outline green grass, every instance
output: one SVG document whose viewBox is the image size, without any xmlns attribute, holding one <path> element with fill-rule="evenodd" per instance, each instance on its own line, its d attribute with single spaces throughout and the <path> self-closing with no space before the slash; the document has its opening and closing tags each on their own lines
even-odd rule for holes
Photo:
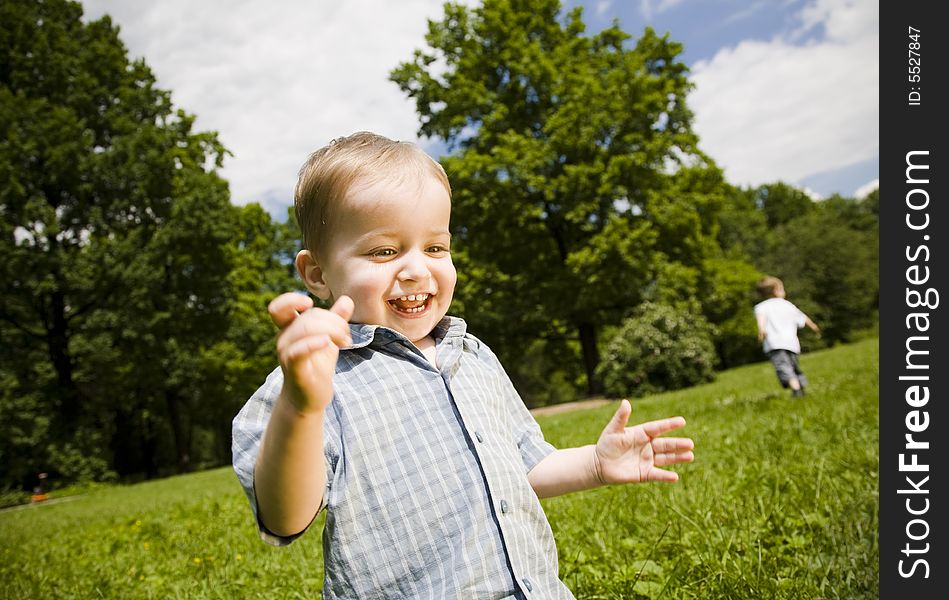
<svg viewBox="0 0 949 600">
<path fill-rule="evenodd" d="M 793 400 L 779 386 L 768 362 L 723 372 L 712 384 L 633 401 L 633 422 L 679 414 L 688 418 L 685 433 L 696 441 L 696 462 L 678 467 L 680 482 L 605 488 L 543 501 L 559 547 L 561 576 L 579 598 L 878 598 L 878 363 L 877 340 L 871 340 L 802 356 L 802 366 L 813 384 L 803 400 Z M 0 598 L 318 598 L 322 582 L 321 519 L 309 533 L 287 548 L 273 549 L 257 539 L 246 502 L 230 468 L 133 485 L 102 488 L 64 501 L 0 513 Z M 613 413 L 614 406 L 538 418 L 549 441 L 559 446 L 591 443 Z"/>
<path fill-rule="evenodd" d="M 669 598 L 878 598 L 878 355 L 876 339 L 802 356 L 802 367 L 812 383 L 804 399 L 792 399 L 778 384 L 769 362 L 723 372 L 715 383 L 633 402 L 633 422 L 681 414 L 689 423 L 684 431 L 696 442 L 696 462 L 676 468 L 681 477 L 679 483 L 606 488 L 544 502 L 561 552 L 561 575 L 579 598 L 628 598 L 642 596 Z M 568 446 L 585 442 L 603 425 L 615 407 L 550 417 L 542 422 L 547 437 Z"/>
</svg>

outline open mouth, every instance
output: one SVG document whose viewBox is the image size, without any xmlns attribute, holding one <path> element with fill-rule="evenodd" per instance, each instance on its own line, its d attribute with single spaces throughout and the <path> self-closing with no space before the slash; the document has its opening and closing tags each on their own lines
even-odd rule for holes
<svg viewBox="0 0 949 600">
<path fill-rule="evenodd" d="M 423 312 L 429 307 L 433 294 L 424 293 L 420 294 L 414 294 L 402 296 L 399 298 L 388 300 L 388 304 L 398 313 L 406 315 L 414 315 Z"/>
</svg>

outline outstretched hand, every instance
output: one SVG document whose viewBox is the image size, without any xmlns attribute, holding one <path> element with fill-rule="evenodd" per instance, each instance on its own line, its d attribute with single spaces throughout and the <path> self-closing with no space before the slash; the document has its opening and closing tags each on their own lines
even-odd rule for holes
<svg viewBox="0 0 949 600">
<path fill-rule="evenodd" d="M 689 438 L 671 438 L 658 437 L 668 432 L 683 427 L 686 423 L 684 417 L 673 417 L 644 423 L 631 427 L 626 427 L 631 413 L 631 404 L 624 399 L 611 420 L 602 433 L 595 447 L 597 474 L 603 484 L 659 481 L 674 482 L 678 480 L 678 474 L 661 468 L 694 460 L 694 442 Z"/>
</svg>

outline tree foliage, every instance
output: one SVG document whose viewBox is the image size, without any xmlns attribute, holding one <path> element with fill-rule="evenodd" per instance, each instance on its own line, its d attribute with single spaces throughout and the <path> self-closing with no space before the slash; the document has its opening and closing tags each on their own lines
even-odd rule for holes
<svg viewBox="0 0 949 600">
<path fill-rule="evenodd" d="M 453 256 L 459 270 L 455 309 L 498 351 L 530 405 L 572 400 L 580 386 L 596 393 L 601 375 L 612 392 L 625 394 L 705 379 L 710 365 L 730 366 L 760 357 L 751 312 L 753 283 L 764 272 L 784 278 L 790 297 L 821 324 L 829 342 L 848 339 L 874 321 L 878 295 L 879 192 L 859 201 L 837 197 L 818 203 L 783 182 L 741 191 L 726 184 L 714 163 L 699 150 L 685 99 L 690 87 L 680 45 L 647 29 L 635 40 L 615 26 L 587 35 L 579 8 L 564 14 L 556 0 L 489 0 L 474 9 L 447 3 L 442 20 L 428 24 L 427 46 L 390 76 L 417 103 L 421 134 L 446 141 L 454 153 L 442 160 L 454 186 Z M 195 117 L 176 107 L 143 61 L 130 59 L 110 18 L 83 23 L 81 6 L 66 0 L 0 1 L 0 389 L 0 489 L 29 484 L 37 471 L 49 471 L 58 482 L 89 479 L 150 477 L 229 461 L 230 419 L 273 367 L 273 328 L 265 311 L 269 299 L 296 286 L 292 260 L 301 238 L 292 218 L 278 224 L 256 204 L 234 207 L 218 170 L 227 152 L 213 132 L 194 131 Z M 600 361 L 602 339 L 609 358 Z"/>
<path fill-rule="evenodd" d="M 604 382 L 606 392 L 613 397 L 628 397 L 687 387 L 712 380 L 716 359 L 712 338 L 713 329 L 693 306 L 691 311 L 687 305 L 674 306 L 647 302 L 640 306 L 635 315 L 625 320 L 607 345 L 604 360 L 598 368 Z"/>
<path fill-rule="evenodd" d="M 819 201 L 810 200 L 803 192 L 783 183 L 775 183 L 744 190 L 736 189 L 726 196 L 725 207 L 720 215 L 719 241 L 727 256 L 751 262 L 759 272 L 780 277 L 784 282 L 789 298 L 817 322 L 824 332 L 821 340 L 806 339 L 809 347 L 852 340 L 861 331 L 873 326 L 877 317 L 879 297 L 879 189 L 860 200 L 835 196 Z M 743 362 L 751 356 L 720 336 L 717 343 L 728 342 L 737 362 Z M 770 199 L 770 206 L 761 198 Z"/>
<path fill-rule="evenodd" d="M 752 310 L 753 305 L 757 302 L 756 284 L 763 275 L 755 266 L 746 260 L 729 257 L 710 258 L 706 263 L 699 286 L 701 292 L 696 299 L 702 307 L 702 313 L 713 328 L 713 341 L 718 359 L 717 366 L 724 369 L 760 360 L 762 348 L 757 339 L 757 326 Z"/>
<path fill-rule="evenodd" d="M 694 267 L 716 252 L 717 217 L 723 188 L 722 175 L 698 148 L 686 99 L 690 87 L 685 64 L 677 59 L 683 47 L 647 28 L 635 42 L 616 25 L 587 36 L 579 7 L 563 15 L 559 1 L 488 0 L 473 9 L 449 3 L 440 22 L 429 22 L 427 45 L 390 75 L 416 103 L 422 135 L 445 140 L 455 152 L 442 160 L 453 183 L 455 235 L 469 271 L 459 288 L 460 306 L 503 358 L 513 359 L 534 339 L 543 338 L 564 348 L 578 343 L 590 392 L 597 392 L 598 335 L 604 324 L 617 323 L 642 301 L 665 261 Z"/>
<path fill-rule="evenodd" d="M 855 333 L 873 325 L 879 303 L 879 265 L 878 224 L 867 206 L 857 201 L 840 198 L 831 198 L 818 204 L 806 214 L 788 222 L 773 231 L 766 251 L 760 259 L 761 269 L 784 279 L 789 299 L 798 303 L 822 328 L 824 342 L 831 343 L 852 340 Z"/>
<path fill-rule="evenodd" d="M 0 329 L 3 393 L 0 397 L 0 486 L 24 482 L 38 470 L 51 471 L 62 479 L 102 478 L 111 473 L 152 475 L 225 460 L 228 434 L 221 423 L 236 401 L 247 397 L 250 379 L 258 381 L 266 371 L 258 357 L 272 330 L 265 331 L 262 295 L 271 287 L 289 288 L 285 269 L 275 268 L 281 253 L 279 228 L 259 208 L 231 206 L 227 184 L 217 173 L 226 152 L 213 132 L 195 132 L 193 116 L 173 106 L 170 93 L 157 87 L 154 76 L 142 60 L 131 61 L 109 17 L 84 24 L 80 4 L 63 0 L 0 2 L 0 161 L 0 270 Z"/>
<path fill-rule="evenodd" d="M 813 201 L 802 189 L 780 182 L 760 186 L 753 191 L 756 204 L 761 210 L 769 227 L 773 228 L 784 224 L 793 219 L 803 216 L 809 212 L 813 205 Z"/>
</svg>

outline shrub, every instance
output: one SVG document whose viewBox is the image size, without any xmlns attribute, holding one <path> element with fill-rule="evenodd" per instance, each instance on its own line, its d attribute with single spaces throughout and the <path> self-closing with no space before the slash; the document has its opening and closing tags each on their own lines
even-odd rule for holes
<svg viewBox="0 0 949 600">
<path fill-rule="evenodd" d="M 712 337 L 712 328 L 698 310 L 678 308 L 663 304 L 645 303 L 636 311 L 635 315 L 625 320 L 607 345 L 598 372 L 607 393 L 614 397 L 640 396 L 648 393 L 681 388 L 712 380 L 716 358 Z"/>
<path fill-rule="evenodd" d="M 0 509 L 26 504 L 26 503 L 30 502 L 31 497 L 30 493 L 22 490 L 10 488 L 0 488 Z"/>
</svg>

